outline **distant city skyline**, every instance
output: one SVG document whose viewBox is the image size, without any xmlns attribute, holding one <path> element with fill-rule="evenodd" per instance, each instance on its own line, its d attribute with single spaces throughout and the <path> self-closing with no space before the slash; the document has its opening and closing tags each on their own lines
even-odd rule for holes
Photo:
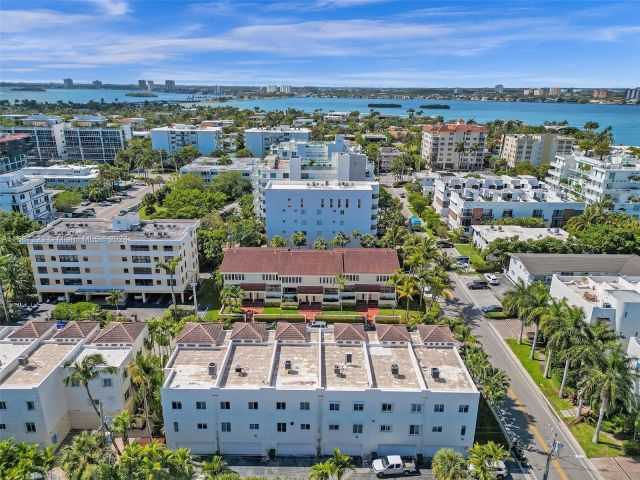
<svg viewBox="0 0 640 480">
<path fill-rule="evenodd" d="M 105 83 L 136 84 L 138 79 L 173 80 L 180 85 L 276 85 L 344 87 L 491 87 L 501 83 L 506 89 L 531 87 L 636 88 L 640 82 L 640 65 L 635 61 L 640 45 L 640 8 L 638 2 L 465 2 L 361 0 L 267 1 L 213 1 L 87 0 L 31 1 L 4 0 L 0 12 L 0 81 L 59 82 L 70 77 L 76 84 L 100 80 Z"/>
</svg>

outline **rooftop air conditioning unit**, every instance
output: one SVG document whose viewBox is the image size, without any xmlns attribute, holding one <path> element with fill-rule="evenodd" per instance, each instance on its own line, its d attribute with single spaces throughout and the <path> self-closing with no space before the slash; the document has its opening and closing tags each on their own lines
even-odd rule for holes
<svg viewBox="0 0 640 480">
<path fill-rule="evenodd" d="M 292 370 L 292 362 L 290 360 L 286 360 L 284 364 L 284 368 L 289 371 Z"/>
<path fill-rule="evenodd" d="M 396 364 L 392 364 L 391 367 L 391 374 L 395 376 L 399 375 L 399 366 Z"/>
<path fill-rule="evenodd" d="M 210 362 L 208 366 L 208 372 L 210 376 L 215 377 L 217 376 L 217 364 L 214 362 Z"/>
<path fill-rule="evenodd" d="M 235 372 L 239 374 L 243 372 L 243 368 L 241 364 L 240 366 L 239 364 L 235 366 Z"/>
<path fill-rule="evenodd" d="M 336 376 L 340 376 L 341 372 L 341 366 L 336 364 L 335 366 L 334 364 L 334 373 Z"/>
<path fill-rule="evenodd" d="M 440 377 L 440 373 L 438 368 L 436 367 L 432 367 L 431 370 L 431 374 L 434 379 L 438 379 Z"/>
<path fill-rule="evenodd" d="M 27 366 L 29 362 L 28 356 L 26 355 L 20 355 L 18 358 L 18 362 L 19 366 Z"/>
</svg>

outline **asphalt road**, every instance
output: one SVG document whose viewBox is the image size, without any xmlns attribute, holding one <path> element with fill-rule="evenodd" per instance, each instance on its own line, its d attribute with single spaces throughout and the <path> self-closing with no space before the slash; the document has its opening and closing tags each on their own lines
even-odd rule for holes
<svg viewBox="0 0 640 480">
<path fill-rule="evenodd" d="M 106 207 L 100 207 L 97 203 L 93 203 L 84 208 L 93 207 L 96 211 L 96 218 L 107 220 L 110 220 L 117 215 L 121 210 L 125 210 L 134 205 L 141 202 L 143 196 L 147 193 L 152 192 L 152 187 L 147 185 L 148 186 L 135 186 L 130 189 L 126 190 L 128 197 L 124 197 L 122 201 Z"/>
<path fill-rule="evenodd" d="M 510 378 L 511 386 L 508 397 L 497 412 L 511 439 L 516 438 L 521 445 L 528 445 L 526 455 L 530 468 L 528 477 L 542 480 L 548 451 L 555 433 L 563 446 L 556 460 L 551 463 L 549 479 L 560 480 L 593 480 L 601 478 L 588 459 L 583 456 L 582 451 L 562 421 L 548 404 L 540 391 L 528 374 L 511 354 L 507 346 L 490 324 L 482 315 L 479 308 L 486 305 L 499 303 L 491 290 L 468 290 L 465 285 L 466 277 L 453 274 L 454 284 L 454 296 L 459 305 L 466 320 L 472 324 L 474 333 L 496 367 L 503 369 Z"/>
</svg>

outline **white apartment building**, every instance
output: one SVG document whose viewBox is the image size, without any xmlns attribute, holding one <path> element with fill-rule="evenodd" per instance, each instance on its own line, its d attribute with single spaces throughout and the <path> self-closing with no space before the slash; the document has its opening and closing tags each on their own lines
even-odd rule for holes
<svg viewBox="0 0 640 480">
<path fill-rule="evenodd" d="M 113 322 L 101 329 L 98 322 L 72 322 L 57 330 L 55 322 L 29 322 L 21 327 L 7 327 L 0 332 L 0 428 L 0 440 L 11 438 L 30 444 L 59 446 L 71 429 L 96 429 L 100 423 L 83 386 L 72 384 L 66 387 L 63 382 L 73 369 L 73 363 L 93 354 L 102 355 L 106 366 L 118 369 L 115 374 L 104 374 L 88 383 L 95 403 L 102 410 L 107 423 L 122 410 L 133 408 L 134 393 L 127 367 L 137 352 L 143 349 L 143 343 L 148 333 L 146 323 L 127 323 Z"/>
<path fill-rule="evenodd" d="M 401 151 L 394 147 L 380 147 L 380 156 L 378 169 L 379 173 L 386 173 L 392 171 L 393 161 L 403 155 Z"/>
<path fill-rule="evenodd" d="M 295 119 L 294 119 L 292 123 L 293 128 L 294 127 L 301 127 L 314 126 L 316 125 L 316 121 L 312 118 L 306 117 L 299 117 Z"/>
<path fill-rule="evenodd" d="M 50 160 L 57 161 L 64 158 L 65 152 L 64 123 L 60 117 L 40 114 L 36 114 L 31 116 L 21 119 L 21 125 L 7 126 L 0 126 L 0 131 L 5 132 L 19 134 L 28 134 L 31 138 L 31 142 L 33 147 L 27 154 L 27 158 L 31 164 L 43 164 Z"/>
<path fill-rule="evenodd" d="M 586 277 L 564 276 L 556 274 L 551 280 L 550 294 L 553 298 L 559 300 L 566 297 L 569 305 L 581 308 L 585 315 L 585 321 L 590 324 L 594 323 L 598 320 L 605 320 L 616 333 L 622 336 L 624 345 L 628 342 L 629 338 L 640 336 L 640 276 L 630 277 L 616 275 L 612 276 L 590 276 Z"/>
<path fill-rule="evenodd" d="M 584 155 L 576 148 L 571 154 L 563 155 L 557 154 L 546 179 L 547 183 L 559 191 L 590 204 L 608 198 L 613 202 L 613 210 L 622 212 L 640 219 L 640 160 L 624 154 L 624 150 L 619 151 L 600 159 Z"/>
<path fill-rule="evenodd" d="M 155 128 L 151 129 L 152 148 L 156 150 L 163 150 L 168 153 L 172 153 L 187 146 L 193 147 L 199 150 L 202 154 L 207 155 L 216 150 L 221 146 L 221 139 L 222 127 L 217 127 L 199 126 L 179 124 Z"/>
<path fill-rule="evenodd" d="M 562 228 L 572 216 L 580 214 L 585 208 L 584 202 L 566 200 L 532 176 L 522 175 L 517 177 L 484 175 L 475 186 L 466 186 L 462 189 L 451 189 L 448 208 L 448 223 L 451 228 L 464 228 L 466 234 L 471 234 L 472 225 L 481 225 L 495 219 L 532 217 L 542 219 L 547 228 Z M 439 196 L 433 201 L 439 204 Z"/>
<path fill-rule="evenodd" d="M 27 158 L 26 154 L 32 149 L 32 143 L 29 135 L 21 133 L 19 134 L 10 134 L 0 131 L 0 174 L 15 171 L 24 168 L 27 164 Z"/>
<path fill-rule="evenodd" d="M 356 305 L 393 307 L 395 302 L 395 293 L 392 286 L 386 285 L 389 279 L 400 267 L 396 251 L 392 249 L 365 249 L 361 248 L 324 250 L 257 248 L 232 248 L 226 250 L 220 269 L 225 285 L 237 285 L 243 289 L 245 301 L 251 304 L 278 305 L 285 303 L 295 303 L 299 306 L 332 306 L 355 307 Z M 338 291 L 335 280 L 337 275 L 344 275 L 346 283 L 343 292 Z"/>
<path fill-rule="evenodd" d="M 483 162 L 486 151 L 485 142 L 487 131 L 486 127 L 474 124 L 467 124 L 462 120 L 454 123 L 431 125 L 427 125 L 423 127 L 421 156 L 428 162 L 432 169 L 451 170 L 482 170 Z M 464 144 L 464 151 L 456 152 L 456 147 L 460 144 Z"/>
<path fill-rule="evenodd" d="M 0 175 L 0 210 L 8 212 L 19 212 L 33 220 L 37 220 L 41 222 L 47 222 L 54 218 L 55 211 L 55 206 L 52 198 L 50 194 L 45 188 L 45 179 L 29 178 L 21 171 L 16 171 Z"/>
<path fill-rule="evenodd" d="M 219 165 L 220 157 L 207 157 L 203 156 L 196 159 L 190 164 L 180 167 L 180 174 L 195 174 L 203 179 L 205 185 L 209 185 L 212 179 L 216 178 L 221 172 L 238 172 L 244 177 L 250 178 L 255 166 L 260 159 L 256 158 L 233 158 L 231 164 L 227 165 Z"/>
<path fill-rule="evenodd" d="M 566 241 L 569 235 L 565 230 L 558 228 L 530 228 L 514 225 L 472 225 L 472 242 L 477 248 L 482 250 L 495 241 L 501 239 L 505 239 L 509 240 L 516 239 L 520 241 L 539 240 L 546 238 L 553 238 L 562 241 Z"/>
<path fill-rule="evenodd" d="M 269 182 L 265 190 L 265 210 L 266 232 L 268 240 L 277 234 L 289 239 L 294 232 L 301 231 L 306 234 L 307 245 L 320 238 L 329 241 L 341 231 L 347 233 L 355 230 L 363 234 L 375 235 L 377 231 L 378 213 L 379 182 L 358 182 L 328 181 L 303 181 Z"/>
<path fill-rule="evenodd" d="M 554 275 L 558 274 L 564 277 L 613 276 L 640 277 L 640 256 L 628 254 L 548 254 L 514 253 L 510 255 L 510 262 L 506 274 L 514 283 L 521 282 L 528 285 L 536 281 L 540 281 L 546 284 L 550 284 Z"/>
<path fill-rule="evenodd" d="M 93 165 L 70 165 L 60 164 L 47 167 L 28 167 L 20 170 L 28 179 L 43 179 L 47 186 L 71 188 L 78 187 L 85 187 L 99 176 L 99 169 Z"/>
<path fill-rule="evenodd" d="M 571 152 L 574 141 L 572 137 L 561 136 L 549 133 L 547 134 L 513 134 L 503 135 L 499 156 L 507 160 L 508 165 L 512 167 L 519 163 L 529 163 L 538 167 L 541 163 L 551 163 L 555 158 L 556 154 L 566 155 Z"/>
<path fill-rule="evenodd" d="M 121 290 L 125 297 L 132 295 L 146 302 L 149 294 L 171 294 L 171 277 L 156 264 L 180 258 L 173 277 L 173 290 L 184 302 L 184 293 L 199 275 L 196 233 L 199 220 L 163 220 L 141 221 L 136 213 L 115 217 L 111 222 L 99 219 L 59 219 L 41 230 L 22 237 L 20 242 L 27 245 L 40 301 L 49 296 L 65 296 L 68 302 L 75 296 L 88 300 L 93 296 L 107 296 L 111 290 Z"/>
<path fill-rule="evenodd" d="M 323 118 L 324 122 L 330 123 L 347 124 L 351 113 L 352 112 L 346 111 L 344 112 L 332 112 L 325 114 Z"/>
<path fill-rule="evenodd" d="M 108 123 L 107 118 L 99 116 L 77 116 L 69 123 L 64 125 L 64 132 L 65 157 L 71 161 L 82 162 L 114 162 L 117 151 L 125 148 L 126 144 L 132 137 L 132 130 L 131 125 L 127 124 Z"/>
<path fill-rule="evenodd" d="M 297 128 L 286 126 L 281 126 L 277 127 L 264 127 L 244 129 L 244 142 L 247 148 L 257 157 L 263 158 L 270 150 L 272 145 L 292 141 L 307 141 L 309 138 L 310 130 L 306 128 Z"/>
<path fill-rule="evenodd" d="M 331 455 L 335 447 L 352 456 L 395 454 L 432 457 L 439 448 L 447 447 L 463 452 L 473 444 L 479 394 L 446 328 L 421 325 L 417 332 L 409 333 L 404 325 L 379 325 L 376 332 L 365 332 L 361 324 L 337 324 L 321 332 L 308 332 L 304 324 L 278 323 L 276 330 L 266 330 L 266 324 L 237 322 L 232 331 L 224 331 L 220 324 L 185 326 L 177 347 L 166 367 L 165 382 L 161 391 L 167 446 L 171 448 L 190 448 L 194 454 L 230 454 L 262 457 Z"/>
</svg>

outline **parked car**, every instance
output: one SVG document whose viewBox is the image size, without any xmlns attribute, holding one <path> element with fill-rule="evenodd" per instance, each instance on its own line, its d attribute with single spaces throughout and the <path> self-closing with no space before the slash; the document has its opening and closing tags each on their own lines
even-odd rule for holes
<svg viewBox="0 0 640 480">
<path fill-rule="evenodd" d="M 404 193 L 400 193 L 399 196 L 401 198 L 406 198 L 406 194 Z"/>
<path fill-rule="evenodd" d="M 417 469 L 414 461 L 406 458 L 403 459 L 400 455 L 391 455 L 375 459 L 372 463 L 372 469 L 378 478 L 382 478 L 385 476 L 391 476 L 408 475 L 417 473 Z"/>
<path fill-rule="evenodd" d="M 503 312 L 503 307 L 500 305 L 489 305 L 481 308 L 481 311 L 486 314 L 486 313 L 499 312 Z"/>
<path fill-rule="evenodd" d="M 80 205 L 83 206 L 87 206 L 91 204 L 90 200 L 83 200 Z"/>
<path fill-rule="evenodd" d="M 374 331 L 376 330 L 376 326 L 375 323 L 371 322 L 365 321 L 364 326 L 364 330 L 367 331 Z"/>
<path fill-rule="evenodd" d="M 471 280 L 473 281 L 469 281 L 466 285 L 470 290 L 479 289 L 486 289 L 490 286 L 486 280 Z"/>
<path fill-rule="evenodd" d="M 441 248 L 453 248 L 455 247 L 454 243 L 451 242 L 446 240 L 440 240 L 436 242 L 436 245 Z"/>
<path fill-rule="evenodd" d="M 484 277 L 491 285 L 499 285 L 500 283 L 498 277 L 490 273 L 486 273 L 485 272 Z"/>
<path fill-rule="evenodd" d="M 121 216 L 126 215 L 130 212 L 129 211 L 125 209 L 126 210 L 120 210 L 118 215 Z"/>
<path fill-rule="evenodd" d="M 505 464 L 502 460 L 497 462 L 492 462 L 490 467 L 493 472 L 494 479 L 501 480 L 506 479 L 508 472 Z M 471 463 L 468 468 L 470 472 L 474 472 L 473 471 L 475 467 Z"/>
<path fill-rule="evenodd" d="M 314 321 L 310 323 L 307 326 L 308 329 L 322 329 L 327 327 L 327 323 L 324 321 Z"/>
</svg>

